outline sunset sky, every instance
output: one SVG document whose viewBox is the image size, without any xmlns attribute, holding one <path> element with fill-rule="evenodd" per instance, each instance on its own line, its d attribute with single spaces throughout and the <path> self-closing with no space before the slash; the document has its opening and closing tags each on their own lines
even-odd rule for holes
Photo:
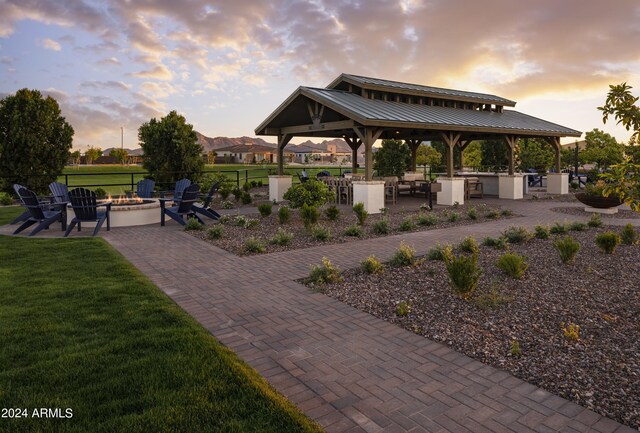
<svg viewBox="0 0 640 433">
<path fill-rule="evenodd" d="M 604 103 L 609 84 L 627 81 L 640 96 L 640 0 L 595 1 L 573 0 L 426 0 L 374 1 L 324 0 L 216 1 L 140 0 L 72 1 L 0 0 L 0 98 L 25 87 L 40 90 L 58 99 L 64 115 L 75 129 L 74 147 L 84 149 L 89 145 L 105 148 L 120 145 L 120 126 L 125 128 L 125 147 L 137 147 L 137 131 L 141 123 L 177 109 L 197 130 L 209 136 L 253 136 L 253 129 L 300 85 L 324 87 L 342 72 L 428 85 L 491 93 L 518 101 L 517 110 L 579 130 L 603 129 L 626 142 L 631 134 L 612 122 L 604 126 L 596 107 Z"/>
</svg>

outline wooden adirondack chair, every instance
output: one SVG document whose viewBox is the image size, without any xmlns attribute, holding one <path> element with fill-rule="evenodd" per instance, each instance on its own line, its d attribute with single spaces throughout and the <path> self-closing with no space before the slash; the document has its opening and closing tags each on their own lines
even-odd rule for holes
<svg viewBox="0 0 640 433">
<path fill-rule="evenodd" d="M 76 223 L 80 232 L 81 230 L 81 222 L 97 222 L 92 236 L 97 234 L 105 220 L 107 221 L 107 231 L 110 231 L 110 218 L 111 202 L 98 204 L 95 192 L 84 188 L 76 188 L 69 192 L 69 197 L 75 216 L 71 221 L 65 233 L 65 237 L 69 235 Z M 105 211 L 98 211 L 98 207 L 105 207 Z"/>
<path fill-rule="evenodd" d="M 186 188 L 191 185 L 191 180 L 185 178 L 178 181 L 176 183 L 175 189 L 172 191 L 162 191 L 159 197 L 164 198 L 167 193 L 172 193 L 174 202 L 177 203 L 182 199 L 182 195 Z"/>
<path fill-rule="evenodd" d="M 174 200 L 170 198 L 160 198 L 161 212 L 161 226 L 165 226 L 165 215 L 167 215 L 174 220 L 183 226 L 186 225 L 185 216 L 188 218 L 196 218 L 200 223 L 205 224 L 197 215 L 193 207 L 194 203 L 198 200 L 198 194 L 200 188 L 198 184 L 190 184 L 183 192 L 181 200 L 175 205 L 171 207 L 166 207 L 166 202 Z"/>
<path fill-rule="evenodd" d="M 135 195 L 140 198 L 149 198 L 153 197 L 155 186 L 155 181 L 152 179 L 143 179 L 138 182 L 136 186 L 136 190 Z M 130 197 L 132 197 L 132 191 L 128 191 L 127 194 Z"/>
<path fill-rule="evenodd" d="M 69 203 L 69 193 L 67 185 L 57 182 L 53 182 L 49 184 L 49 189 L 52 195 L 52 202 L 57 203 L 63 203 L 61 202 Z"/>
<path fill-rule="evenodd" d="M 17 192 L 23 206 L 27 209 L 29 216 L 12 234 L 16 234 L 33 225 L 38 223 L 37 227 L 28 236 L 32 236 L 44 229 L 47 229 L 53 222 L 61 222 L 63 225 L 62 230 L 66 221 L 66 215 L 63 210 L 67 203 L 57 205 L 60 210 L 51 210 L 52 206 L 48 203 L 43 204 L 39 200 L 37 196 L 34 192 L 23 187 L 20 187 Z"/>
<path fill-rule="evenodd" d="M 202 203 L 195 202 L 193 206 L 193 210 L 197 213 L 199 213 L 209 218 L 216 220 L 220 219 L 220 214 L 211 208 L 210 205 L 214 195 L 217 191 L 219 187 L 219 183 L 215 182 L 210 189 L 208 194 L 204 198 Z"/>
<path fill-rule="evenodd" d="M 27 209 L 20 215 L 13 220 L 10 224 L 16 224 L 16 223 L 25 221 L 30 218 L 31 214 L 31 212 Z M 27 187 L 19 184 L 15 184 L 14 183 L 13 188 L 22 205 L 24 205 L 20 196 L 19 191 L 21 188 L 28 189 Z"/>
</svg>

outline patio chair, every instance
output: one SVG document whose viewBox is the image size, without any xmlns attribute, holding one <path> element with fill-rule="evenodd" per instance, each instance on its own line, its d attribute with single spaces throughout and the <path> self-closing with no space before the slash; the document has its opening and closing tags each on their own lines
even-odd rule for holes
<svg viewBox="0 0 640 433">
<path fill-rule="evenodd" d="M 59 182 L 53 182 L 48 185 L 50 191 L 52 195 L 52 203 L 69 203 L 70 199 L 69 198 L 69 193 L 67 185 L 63 184 Z"/>
<path fill-rule="evenodd" d="M 93 237 L 97 234 L 105 220 L 107 221 L 107 231 L 110 231 L 110 218 L 111 202 L 103 203 L 97 203 L 95 192 L 84 188 L 76 188 L 69 192 L 70 203 L 75 215 L 66 230 L 64 237 L 68 236 L 76 224 L 80 233 L 81 229 L 81 222 L 97 222 L 93 232 Z M 105 211 L 98 211 L 98 207 L 105 207 Z"/>
<path fill-rule="evenodd" d="M 66 214 L 64 210 L 66 203 L 61 203 L 57 204 L 58 210 L 51 210 L 51 203 L 41 203 L 35 192 L 21 186 L 17 191 L 19 198 L 29 214 L 28 218 L 15 230 L 13 234 L 17 234 L 29 227 L 37 223 L 39 223 L 28 236 L 33 236 L 44 229 L 48 229 L 51 224 L 55 222 L 60 222 L 63 224 L 62 229 L 64 229 L 66 222 Z"/>
<path fill-rule="evenodd" d="M 398 186 L 398 178 L 395 176 L 390 176 L 388 177 L 384 177 L 384 194 L 385 202 L 390 200 L 392 204 L 397 204 Z"/>
<path fill-rule="evenodd" d="M 149 198 L 153 197 L 155 186 L 155 181 L 151 179 L 144 179 L 137 182 L 136 189 L 135 193 L 136 197 L 143 198 Z M 131 198 L 133 194 L 133 191 L 128 191 L 127 194 Z"/>
<path fill-rule="evenodd" d="M 200 223 L 205 224 L 198 216 L 194 208 L 200 188 L 198 184 L 191 184 L 186 188 L 182 194 L 181 199 L 177 204 L 171 207 L 166 207 L 166 202 L 173 200 L 168 198 L 160 198 L 161 212 L 161 226 L 165 226 L 165 215 L 167 215 L 174 220 L 183 226 L 186 225 L 185 216 L 188 218 L 196 218 Z"/>
<path fill-rule="evenodd" d="M 195 202 L 193 206 L 194 211 L 214 220 L 218 220 L 221 215 L 210 207 L 213 197 L 217 191 L 219 187 L 219 183 L 215 182 L 210 189 L 208 194 L 204 198 L 202 203 Z"/>
<path fill-rule="evenodd" d="M 164 198 L 167 193 L 172 193 L 174 202 L 177 203 L 182 199 L 182 195 L 186 188 L 191 185 L 191 180 L 185 178 L 176 182 L 175 189 L 172 191 L 162 191 L 159 197 Z"/>
<path fill-rule="evenodd" d="M 30 211 L 27 209 L 20 215 L 13 220 L 10 224 L 17 224 L 15 223 L 26 221 L 31 215 Z M 15 184 L 14 183 L 13 188 L 21 204 L 24 205 L 20 196 L 19 191 L 22 188 L 27 189 L 27 187 L 19 184 Z"/>
</svg>

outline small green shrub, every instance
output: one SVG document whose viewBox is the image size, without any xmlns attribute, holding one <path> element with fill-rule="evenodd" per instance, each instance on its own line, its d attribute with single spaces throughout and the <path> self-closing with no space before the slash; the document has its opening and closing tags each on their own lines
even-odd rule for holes
<svg viewBox="0 0 640 433">
<path fill-rule="evenodd" d="M 489 210 L 486 214 L 486 217 L 490 219 L 496 219 L 500 218 L 500 212 L 492 209 L 493 210 Z"/>
<path fill-rule="evenodd" d="M 550 236 L 550 230 L 549 226 L 545 226 L 537 225 L 534 228 L 534 236 L 538 239 L 548 239 Z"/>
<path fill-rule="evenodd" d="M 613 254 L 618 246 L 621 242 L 621 237 L 616 233 L 609 231 L 597 235 L 595 241 L 597 246 L 601 248 L 605 253 L 609 254 Z"/>
<path fill-rule="evenodd" d="M 502 237 L 494 238 L 489 236 L 484 238 L 482 244 L 485 246 L 491 247 L 504 250 L 508 247 L 508 242 L 506 238 Z"/>
<path fill-rule="evenodd" d="M 398 249 L 392 256 L 390 260 L 390 263 L 395 266 L 406 266 L 415 264 L 416 260 L 415 253 L 415 249 L 410 246 L 406 244 L 402 241 Z"/>
<path fill-rule="evenodd" d="M 622 230 L 620 236 L 621 234 L 621 240 L 623 244 L 628 245 L 633 245 L 638 243 L 639 235 L 630 222 L 629 224 L 625 225 Z"/>
<path fill-rule="evenodd" d="M 294 237 L 293 233 L 290 232 L 285 229 L 281 228 L 279 228 L 275 235 L 270 239 L 270 243 L 283 246 L 288 245 Z"/>
<path fill-rule="evenodd" d="M 325 209 L 325 214 L 328 219 L 332 221 L 333 221 L 337 220 L 340 214 L 340 210 L 334 205 L 332 205 Z"/>
<path fill-rule="evenodd" d="M 569 323 L 566 327 L 564 322 L 562 322 L 561 327 L 563 331 L 564 337 L 569 341 L 574 342 L 578 342 L 580 339 L 579 333 L 580 329 L 579 325 L 573 323 Z"/>
<path fill-rule="evenodd" d="M 361 237 L 363 233 L 362 234 L 362 230 L 360 226 L 354 224 L 354 225 L 349 226 L 344 230 L 343 234 L 346 236 L 357 237 Z"/>
<path fill-rule="evenodd" d="M 301 208 L 305 204 L 312 207 L 319 207 L 325 204 L 333 195 L 328 186 L 324 183 L 315 179 L 311 178 L 308 181 L 294 185 L 286 191 L 283 197 L 284 199 L 289 201 L 289 205 L 293 208 Z"/>
<path fill-rule="evenodd" d="M 399 317 L 407 317 L 411 310 L 411 303 L 403 301 L 400 301 L 396 306 L 396 315 Z"/>
<path fill-rule="evenodd" d="M 474 207 L 472 207 L 468 209 L 467 213 L 467 217 L 472 220 L 477 220 L 478 218 L 478 212 L 476 208 Z"/>
<path fill-rule="evenodd" d="M 207 230 L 207 238 L 210 239 L 218 239 L 222 238 L 224 232 L 224 228 L 222 224 L 218 224 L 211 227 Z"/>
<path fill-rule="evenodd" d="M 327 283 L 333 283 L 341 281 L 340 270 L 334 265 L 325 257 L 322 257 L 322 265 L 313 265 L 311 268 L 309 277 L 307 279 L 308 283 L 322 284 Z"/>
<path fill-rule="evenodd" d="M 580 244 L 573 238 L 569 236 L 565 236 L 565 237 L 556 241 L 554 245 L 560 256 L 562 262 L 566 264 L 574 261 L 575 257 L 578 252 L 580 248 Z"/>
<path fill-rule="evenodd" d="M 427 256 L 429 260 L 439 261 L 443 261 L 445 259 L 445 255 L 452 254 L 453 250 L 452 246 L 448 244 L 442 245 L 438 243 L 428 251 Z"/>
<path fill-rule="evenodd" d="M 410 217 L 406 217 L 408 218 L 403 219 L 398 228 L 402 231 L 410 231 L 414 229 L 415 227 L 415 223 L 414 223 L 412 218 Z"/>
<path fill-rule="evenodd" d="M 241 227 L 245 228 L 248 226 L 248 222 L 249 220 L 246 216 L 242 215 L 237 215 L 234 219 L 235 225 Z"/>
<path fill-rule="evenodd" d="M 568 233 L 568 228 L 566 224 L 557 222 L 550 228 L 550 233 L 555 234 L 564 234 Z"/>
<path fill-rule="evenodd" d="M 222 206 L 223 209 L 233 209 L 235 206 L 233 202 L 229 201 L 223 201 Z"/>
<path fill-rule="evenodd" d="M 497 263 L 497 267 L 506 273 L 510 276 L 514 278 L 521 279 L 529 266 L 524 257 L 514 253 L 506 253 L 500 257 Z"/>
<path fill-rule="evenodd" d="M 602 226 L 603 224 L 602 219 L 600 215 L 594 213 L 594 214 L 591 215 L 590 219 L 587 224 L 591 227 L 594 228 L 598 228 Z"/>
<path fill-rule="evenodd" d="M 331 232 L 328 228 L 321 225 L 315 225 L 311 230 L 311 236 L 315 239 L 321 241 L 325 241 L 331 238 Z"/>
<path fill-rule="evenodd" d="M 231 189 L 228 187 L 223 187 L 218 190 L 218 194 L 219 194 L 222 200 L 227 200 L 227 199 L 231 193 Z"/>
<path fill-rule="evenodd" d="M 528 232 L 526 228 L 522 227 L 510 226 L 502 233 L 502 237 L 506 238 L 507 241 L 512 244 L 517 244 L 525 242 L 529 240 L 532 236 L 530 232 Z"/>
<path fill-rule="evenodd" d="M 364 203 L 360 202 L 355 204 L 354 204 L 352 208 L 353 211 L 356 215 L 358 221 L 358 225 L 363 226 L 365 223 L 368 216 L 368 212 L 365 210 Z"/>
<path fill-rule="evenodd" d="M 585 223 L 577 221 L 575 221 L 569 225 L 569 230 L 574 231 L 585 231 L 588 227 L 589 226 Z"/>
<path fill-rule="evenodd" d="M 504 209 L 500 212 L 501 216 L 509 217 L 508 216 L 513 216 L 513 212 L 509 209 Z"/>
<path fill-rule="evenodd" d="M 241 202 L 246 205 L 246 204 L 250 204 L 252 201 L 252 197 L 250 193 L 249 192 L 245 192 L 243 191 L 241 195 Z"/>
<path fill-rule="evenodd" d="M 477 296 L 474 300 L 474 304 L 483 309 L 495 309 L 510 302 L 514 299 L 506 295 L 501 294 L 494 286 L 490 292 Z"/>
<path fill-rule="evenodd" d="M 459 220 L 460 216 L 461 215 L 457 212 L 451 212 L 451 213 L 448 217 L 448 221 L 451 222 L 455 222 Z"/>
<path fill-rule="evenodd" d="M 242 187 L 243 191 L 247 192 L 249 191 L 251 187 L 249 183 L 247 182 L 245 182 Z"/>
<path fill-rule="evenodd" d="M 438 217 L 435 215 L 420 213 L 417 218 L 417 224 L 423 226 L 432 226 L 437 224 L 438 222 Z"/>
<path fill-rule="evenodd" d="M 218 220 L 219 223 L 222 224 L 227 224 L 231 222 L 231 217 L 228 215 L 222 215 Z"/>
<path fill-rule="evenodd" d="M 375 222 L 372 227 L 372 232 L 379 235 L 388 234 L 390 230 L 389 221 L 385 218 Z"/>
<path fill-rule="evenodd" d="M 278 210 L 278 219 L 280 224 L 284 224 L 288 223 L 291 219 L 291 212 L 289 208 L 285 206 L 281 206 Z"/>
<path fill-rule="evenodd" d="M 384 268 L 383 264 L 373 255 L 366 258 L 361 264 L 362 269 L 369 274 L 378 274 L 383 272 Z"/>
<path fill-rule="evenodd" d="M 96 198 L 99 199 L 103 199 L 105 198 L 107 194 L 105 190 L 104 189 L 99 187 L 95 189 Z"/>
<path fill-rule="evenodd" d="M 518 341 L 517 340 L 513 340 L 511 341 L 510 354 L 511 356 L 516 358 L 521 356 L 522 352 Z"/>
<path fill-rule="evenodd" d="M 195 231 L 202 230 L 205 226 L 201 223 L 195 218 L 188 218 L 185 227 L 184 225 L 184 230 L 187 231 Z"/>
<path fill-rule="evenodd" d="M 319 212 L 317 208 L 304 203 L 300 211 L 300 215 L 304 224 L 305 228 L 309 229 L 312 226 L 318 222 L 319 216 Z"/>
<path fill-rule="evenodd" d="M 257 187 L 261 187 L 263 186 L 263 182 L 262 180 L 258 180 L 257 183 Z"/>
<path fill-rule="evenodd" d="M 467 237 L 460 243 L 459 248 L 461 251 L 475 254 L 479 253 L 479 246 L 477 242 L 473 237 L 469 236 L 470 237 Z"/>
<path fill-rule="evenodd" d="M 266 252 L 266 246 L 264 242 L 254 237 L 250 237 L 244 242 L 243 249 L 245 252 L 256 253 L 262 253 Z"/>
<path fill-rule="evenodd" d="M 446 253 L 444 257 L 446 268 L 449 275 L 450 283 L 455 293 L 464 299 L 468 299 L 473 293 L 477 287 L 482 273 L 481 269 L 477 266 L 477 254 L 473 254 L 469 256 L 463 255 L 456 256 L 451 253 Z"/>
<path fill-rule="evenodd" d="M 258 206 L 258 210 L 260 213 L 262 217 L 267 217 L 272 214 L 272 209 L 273 205 L 270 203 L 263 203 Z"/>
<path fill-rule="evenodd" d="M 4 192 L 0 192 L 0 204 L 7 206 L 12 204 L 13 203 L 13 199 L 12 198 L 8 193 Z"/>
<path fill-rule="evenodd" d="M 237 202 L 241 197 L 243 192 L 239 187 L 235 187 L 232 191 L 233 194 Z"/>
</svg>

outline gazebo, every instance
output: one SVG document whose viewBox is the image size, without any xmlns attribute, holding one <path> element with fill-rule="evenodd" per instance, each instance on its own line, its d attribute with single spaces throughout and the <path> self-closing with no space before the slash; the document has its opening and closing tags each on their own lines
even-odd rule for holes
<svg viewBox="0 0 640 433">
<path fill-rule="evenodd" d="M 255 134 L 277 136 L 278 175 L 270 177 L 270 198 L 279 201 L 292 183 L 291 177 L 283 175 L 284 149 L 293 137 L 322 137 L 343 138 L 353 151 L 353 173 L 357 172 L 357 152 L 361 144 L 365 146 L 364 181 L 354 182 L 354 202 L 362 201 L 369 212 L 378 212 L 383 199 L 383 186 L 372 178 L 372 147 L 377 139 L 404 139 L 412 152 L 412 162 L 415 169 L 416 152 L 421 142 L 432 140 L 443 141 L 448 147 L 447 176 L 437 179 L 442 185 L 442 192 L 438 194 L 438 204 L 462 203 L 464 199 L 464 178 L 454 177 L 453 157 L 456 146 L 462 151 L 474 140 L 487 140 L 504 139 L 509 149 L 509 161 L 508 174 L 500 177 L 500 196 L 511 197 L 518 198 L 517 190 L 522 188 L 523 177 L 515 174 L 514 163 L 514 151 L 521 138 L 542 138 L 554 148 L 556 156 L 556 172 L 548 174 L 548 192 L 563 194 L 568 193 L 568 175 L 560 172 L 560 137 L 579 137 L 581 132 L 506 108 L 517 105 L 514 101 L 494 95 L 433 87 L 346 74 L 341 74 L 325 88 L 299 87 L 255 129 Z"/>
</svg>

